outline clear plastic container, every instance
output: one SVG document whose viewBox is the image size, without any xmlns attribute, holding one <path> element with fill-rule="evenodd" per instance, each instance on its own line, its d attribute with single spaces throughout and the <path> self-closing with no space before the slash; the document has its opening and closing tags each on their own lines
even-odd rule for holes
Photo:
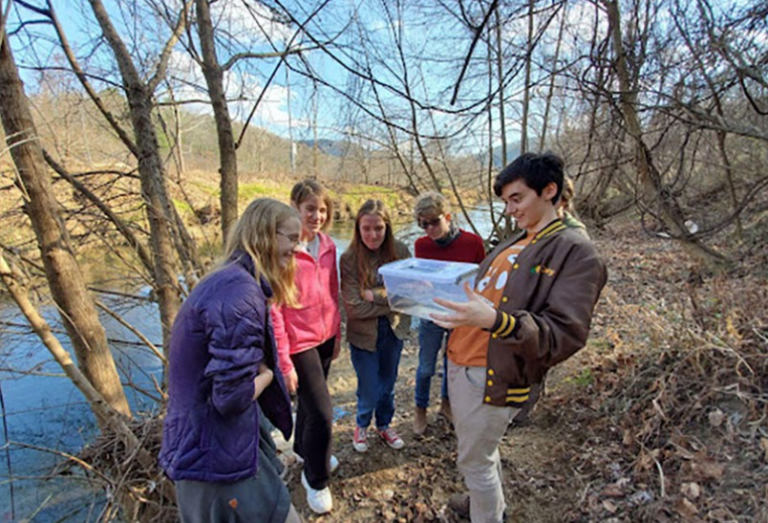
<svg viewBox="0 0 768 523">
<path fill-rule="evenodd" d="M 431 319 L 429 313 L 445 313 L 450 311 L 432 301 L 437 297 L 456 302 L 466 302 L 467 298 L 464 288 L 464 282 L 473 280 L 479 268 L 477 264 L 457 262 L 452 262 L 415 258 L 409 258 L 384 265 L 378 269 L 385 282 L 390 308 L 396 311 L 426 319 Z"/>
</svg>

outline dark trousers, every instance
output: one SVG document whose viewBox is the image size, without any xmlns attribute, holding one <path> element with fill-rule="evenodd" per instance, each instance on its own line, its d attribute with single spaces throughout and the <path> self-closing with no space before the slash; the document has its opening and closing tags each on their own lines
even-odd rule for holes
<svg viewBox="0 0 768 523">
<path fill-rule="evenodd" d="M 335 336 L 321 345 L 290 356 L 298 377 L 298 405 L 294 437 L 294 452 L 304 459 L 304 472 L 308 483 L 314 489 L 324 489 L 330 480 L 330 466 L 333 412 L 331 399 L 326 381 L 332 360 L 335 341 Z"/>
<path fill-rule="evenodd" d="M 258 457 L 258 469 L 255 476 L 232 483 L 216 483 L 182 480 L 175 482 L 175 487 L 181 523 L 284 523 L 291 508 L 291 499 L 289 491 L 280 478 L 282 466 L 275 453 L 275 447 L 266 424 L 261 424 Z"/>
</svg>

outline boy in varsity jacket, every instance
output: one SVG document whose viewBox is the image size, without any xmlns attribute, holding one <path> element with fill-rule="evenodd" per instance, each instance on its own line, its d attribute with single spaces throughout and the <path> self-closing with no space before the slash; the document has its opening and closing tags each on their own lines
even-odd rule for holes
<svg viewBox="0 0 768 523">
<path fill-rule="evenodd" d="M 469 516 L 473 523 L 498 523 L 503 521 L 505 508 L 498 446 L 510 422 L 529 399 L 531 386 L 540 383 L 549 369 L 574 354 L 586 344 L 594 307 L 607 280 L 606 270 L 593 245 L 583 234 L 567 226 L 558 218 L 557 205 L 563 186 L 563 161 L 555 155 L 526 153 L 520 156 L 497 175 L 493 190 L 506 204 L 506 213 L 514 217 L 522 232 L 499 244 L 481 264 L 473 291 L 467 284 L 468 303 L 459 303 L 435 299 L 453 313 L 431 315 L 437 324 L 453 330 L 448 342 L 448 387 L 458 445 L 457 463 L 470 494 L 454 497 L 449 503 L 452 508 Z"/>
</svg>

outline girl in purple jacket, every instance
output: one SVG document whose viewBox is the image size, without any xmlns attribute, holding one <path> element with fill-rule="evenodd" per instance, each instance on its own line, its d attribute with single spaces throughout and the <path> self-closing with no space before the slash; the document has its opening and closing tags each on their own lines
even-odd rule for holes
<svg viewBox="0 0 768 523">
<path fill-rule="evenodd" d="M 296 304 L 296 290 L 293 282 L 295 253 L 300 240 L 301 224 L 295 209 L 275 200 L 258 198 L 250 204 L 230 233 L 225 249 L 224 261 L 195 287 L 181 308 L 174 323 L 170 340 L 167 412 L 164 423 L 160 464 L 175 484 L 181 523 L 226 523 L 235 522 L 294 523 L 300 521 L 287 489 L 280 478 L 280 466 L 269 434 L 260 424 L 260 416 L 265 416 L 288 438 L 292 429 L 290 400 L 277 362 L 276 347 L 268 304 Z"/>
<path fill-rule="evenodd" d="M 329 486 L 330 475 L 339 463 L 331 453 L 333 413 L 327 378 L 331 363 L 339 355 L 340 337 L 339 289 L 336 248 L 330 237 L 323 233 L 331 223 L 332 201 L 327 191 L 315 180 L 306 180 L 296 184 L 291 191 L 291 205 L 298 210 L 301 221 L 301 241 L 295 257 L 297 267 L 295 279 L 298 290 L 298 307 L 288 304 L 272 307 L 280 364 L 289 392 L 298 394 L 298 405 L 294 438 L 294 452 L 303 461 L 302 484 L 306 491 L 308 505 L 315 513 L 322 514 L 332 511 L 333 501 Z"/>
</svg>

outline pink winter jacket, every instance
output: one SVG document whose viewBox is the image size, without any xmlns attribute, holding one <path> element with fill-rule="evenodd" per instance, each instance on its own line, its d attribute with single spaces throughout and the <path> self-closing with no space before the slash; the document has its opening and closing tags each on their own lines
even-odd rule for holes
<svg viewBox="0 0 768 523">
<path fill-rule="evenodd" d="M 336 247 L 330 237 L 322 233 L 318 233 L 320 240 L 318 261 L 306 252 L 298 252 L 295 257 L 297 267 L 295 280 L 298 290 L 299 308 L 291 308 L 286 306 L 272 307 L 272 317 L 277 344 L 280 369 L 286 375 L 295 368 L 289 356 L 318 346 L 331 338 L 340 334 L 339 287 L 337 264 Z"/>
</svg>

